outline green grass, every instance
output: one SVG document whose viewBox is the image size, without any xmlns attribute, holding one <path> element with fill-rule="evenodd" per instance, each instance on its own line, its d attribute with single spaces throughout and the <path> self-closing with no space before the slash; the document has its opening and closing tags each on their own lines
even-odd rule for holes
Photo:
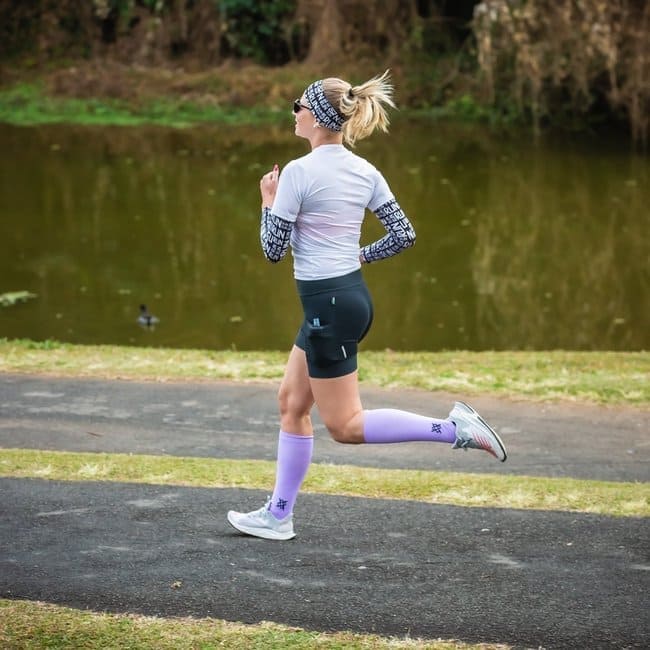
<svg viewBox="0 0 650 650">
<path fill-rule="evenodd" d="M 10 88 L 0 90 L 0 122 L 21 126 L 55 123 L 73 123 L 83 125 L 137 126 L 147 124 L 175 127 L 184 127 L 199 123 L 242 124 L 265 124 L 287 119 L 286 112 L 258 107 L 250 108 L 223 107 L 214 105 L 203 105 L 173 98 L 162 98 L 152 99 L 138 106 L 117 100 L 61 98 L 46 95 L 37 84 L 19 84 Z"/>
<path fill-rule="evenodd" d="M 149 95 L 147 99 L 133 98 L 129 101 L 97 97 L 81 98 L 56 96 L 45 91 L 43 82 L 21 82 L 11 86 L 0 89 L 0 122 L 21 126 L 57 123 L 86 125 L 123 126 L 157 125 L 180 128 L 202 123 L 237 124 L 270 124 L 289 120 L 288 114 L 284 107 L 256 105 L 239 106 L 216 102 L 209 85 L 197 89 L 199 98 L 187 99 L 176 96 L 168 90 L 166 95 Z M 493 107 L 480 105 L 467 94 L 444 104 L 417 108 L 402 107 L 393 119 L 415 117 L 439 120 L 453 120 L 463 122 L 476 122 L 505 126 L 515 124 L 520 118 L 520 114 L 509 115 Z M 281 70 L 273 70 L 272 76 L 284 90 L 295 85 L 294 96 L 311 81 L 311 76 L 305 76 L 303 84 L 284 78 Z M 224 81 L 214 81 L 218 95 L 219 87 Z"/>
<path fill-rule="evenodd" d="M 177 650 L 194 649 L 209 650 L 220 648 L 239 650 L 339 649 L 362 650 L 398 649 L 421 650 L 505 650 L 511 646 L 491 644 L 468 644 L 452 641 L 425 641 L 407 638 L 383 638 L 378 636 L 343 632 L 335 633 L 319 633 L 267 622 L 256 625 L 247 625 L 214 619 L 178 618 L 159 618 L 136 615 L 123 615 L 83 611 L 39 602 L 0 600 L 0 646 L 5 650 L 59 650 L 77 648 L 88 650 Z"/>
<path fill-rule="evenodd" d="M 338 465 L 313 464 L 302 488 L 303 492 L 320 494 L 406 500 L 471 507 L 490 507 L 584 512 L 616 516 L 650 516 L 650 483 L 612 482 L 573 479 L 409 470 L 391 470 Z M 275 474 L 275 462 L 269 461 L 94 453 L 81 453 L 16 449 L 0 449 L 0 476 L 78 481 L 115 481 L 148 484 L 219 488 L 269 489 L 273 485 Z"/>
<path fill-rule="evenodd" d="M 573 352 L 565 351 L 521 352 L 412 352 L 364 351 L 360 354 L 359 375 L 362 382 L 385 388 L 416 388 L 432 391 L 444 391 L 464 396 L 483 394 L 516 399 L 566 401 L 614 406 L 631 406 L 650 409 L 650 352 Z M 277 381 L 282 377 L 287 352 L 263 351 L 245 352 L 81 345 L 67 344 L 50 341 L 41 342 L 0 339 L 0 371 L 86 377 L 168 381 L 194 380 Z"/>
</svg>

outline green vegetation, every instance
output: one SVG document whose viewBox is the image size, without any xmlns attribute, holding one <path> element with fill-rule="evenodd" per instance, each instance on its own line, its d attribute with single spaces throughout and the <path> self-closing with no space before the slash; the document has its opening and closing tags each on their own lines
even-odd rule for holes
<svg viewBox="0 0 650 650">
<path fill-rule="evenodd" d="M 491 507 L 586 512 L 617 516 L 650 516 L 650 483 L 630 483 L 572 479 L 408 470 L 392 470 L 333 465 L 312 464 L 302 490 L 308 493 L 408 500 L 468 507 Z M 97 480 L 199 487 L 267 489 L 274 483 L 275 462 L 267 461 L 175 457 L 126 454 L 82 453 L 13 449 L 0 449 L 0 475 L 21 478 L 40 478 L 52 480 Z"/>
<path fill-rule="evenodd" d="M 425 352 L 364 351 L 360 358 L 360 379 L 381 387 L 400 388 L 418 388 L 433 391 L 445 391 L 469 396 L 480 394 L 531 400 L 565 400 L 623 406 L 650 407 L 650 352 L 572 352 L 568 351 L 528 352 L 469 352 L 465 351 Z M 80 345 L 46 341 L 42 342 L 0 339 L 0 372 L 42 373 L 54 375 L 149 380 L 194 380 L 279 381 L 283 373 L 287 353 L 272 351 L 220 351 Z"/>
<path fill-rule="evenodd" d="M 262 107 L 241 108 L 204 104 L 171 97 L 167 98 L 152 97 L 148 101 L 135 105 L 116 99 L 83 99 L 48 96 L 38 84 L 19 84 L 11 88 L 0 91 L 0 122 L 22 126 L 52 123 L 69 122 L 86 125 L 107 125 L 134 126 L 151 124 L 174 127 L 184 127 L 199 123 L 246 124 L 271 123 L 286 119 L 286 114 L 276 110 Z"/>
<path fill-rule="evenodd" d="M 490 644 L 468 644 L 452 641 L 425 641 L 407 638 L 402 639 L 350 633 L 319 633 L 267 622 L 256 625 L 246 625 L 215 619 L 177 618 L 162 618 L 89 612 L 39 602 L 0 600 L 0 644 L 6 650 L 60 650 L 74 648 L 93 650 L 123 649 L 142 650 L 153 648 L 160 650 L 212 649 L 221 648 L 237 650 L 244 648 L 252 650 L 321 649 L 380 650 L 384 649 L 433 650 L 506 650 L 510 646 Z"/>
<path fill-rule="evenodd" d="M 311 79 L 334 73 L 358 82 L 390 66 L 399 90 L 399 105 L 405 109 L 432 109 L 439 113 L 492 123 L 528 122 L 538 129 L 544 126 L 581 127 L 627 125 L 632 141 L 646 145 L 650 120 L 646 109 L 650 96 L 645 66 L 649 53 L 650 4 L 640 2 L 587 0 L 487 0 L 407 3 L 396 0 L 379 3 L 369 12 L 365 1 L 279 0 L 263 3 L 246 0 L 208 0 L 181 4 L 170 0 L 104 0 L 84 3 L 62 0 L 56 3 L 5 3 L 0 9 L 0 82 L 7 91 L 21 93 L 21 84 L 39 79 L 44 82 L 43 97 L 85 101 L 81 104 L 53 105 L 41 100 L 39 111 L 5 108 L 0 119 L 25 124 L 46 120 L 110 124 L 166 123 L 187 124 L 205 118 L 227 120 L 231 111 L 244 107 L 271 107 L 283 88 L 283 78 L 290 74 L 300 80 L 307 65 Z M 144 95 L 148 108 L 126 118 L 116 100 L 135 108 Z M 211 78 L 209 87 L 197 90 L 196 77 Z M 210 104 L 222 107 L 213 113 L 202 109 Z M 153 89 L 159 106 L 149 105 Z M 176 109 L 183 113 L 176 118 L 166 116 Z M 247 83 L 251 73 L 258 83 Z"/>
<path fill-rule="evenodd" d="M 236 106 L 210 101 L 204 95 L 188 99 L 169 96 L 150 96 L 133 101 L 110 98 L 71 98 L 48 94 L 42 83 L 20 83 L 0 90 L 0 122 L 20 126 L 63 123 L 100 126 L 131 126 L 154 125 L 178 128 L 207 123 L 235 125 L 258 125 L 288 122 L 289 118 L 286 106 Z M 414 117 L 422 117 L 440 120 L 455 120 L 471 123 L 485 123 L 494 126 L 513 125 L 521 121 L 521 115 L 515 110 L 506 111 L 479 104 L 471 95 L 464 95 L 441 106 L 412 109 L 405 108 L 393 116 L 393 120 Z M 300 94 L 301 89 L 297 87 L 286 92 L 286 97 Z"/>
<path fill-rule="evenodd" d="M 226 44 L 226 51 L 239 58 L 251 58 L 260 63 L 283 64 L 289 57 L 289 43 L 285 36 L 287 22 L 296 11 L 296 0 L 277 0 L 263 3 L 246 0 L 220 0 L 219 7 L 222 13 Z"/>
</svg>

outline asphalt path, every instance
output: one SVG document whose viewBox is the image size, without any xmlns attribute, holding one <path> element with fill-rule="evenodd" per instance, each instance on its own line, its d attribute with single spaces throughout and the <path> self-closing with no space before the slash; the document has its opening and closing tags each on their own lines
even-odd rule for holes
<svg viewBox="0 0 650 650">
<path fill-rule="evenodd" d="M 0 374 L 0 447 L 11 447 L 242 459 L 275 459 L 278 431 L 276 384 L 210 383 L 166 383 L 62 379 Z M 362 387 L 365 408 L 401 408 L 436 417 L 446 417 L 455 399 L 467 399 L 501 435 L 511 455 L 505 464 L 494 462 L 486 453 L 453 451 L 445 444 L 417 443 L 393 445 L 342 445 L 331 440 L 315 413 L 315 462 L 391 468 L 404 468 L 534 475 L 620 481 L 650 480 L 650 411 L 567 404 L 549 404 L 452 395 L 413 390 L 382 390 Z"/>
<path fill-rule="evenodd" d="M 650 637 L 650 520 L 571 513 L 454 507 L 411 502 L 301 494 L 295 514 L 298 537 L 290 542 L 271 542 L 241 536 L 225 522 L 226 510 L 258 508 L 267 494 L 260 491 L 0 478 L 0 597 L 38 599 L 87 609 L 172 616 L 206 616 L 253 623 L 264 619 L 322 631 L 345 630 L 429 638 L 454 638 L 472 642 L 505 642 L 520 648 L 647 648 Z M 236 458 L 274 458 L 276 440 L 275 387 L 267 385 L 120 382 L 0 375 L 0 446 Z M 648 480 L 648 414 L 640 410 L 544 405 L 483 398 L 470 400 L 503 435 L 511 456 L 504 465 L 479 452 L 451 452 L 447 445 L 419 444 L 348 447 L 330 441 L 318 425 L 315 461 L 386 467 L 405 467 L 622 480 Z M 445 416 L 455 396 L 413 391 L 364 390 L 365 407 L 390 406 Z"/>
</svg>

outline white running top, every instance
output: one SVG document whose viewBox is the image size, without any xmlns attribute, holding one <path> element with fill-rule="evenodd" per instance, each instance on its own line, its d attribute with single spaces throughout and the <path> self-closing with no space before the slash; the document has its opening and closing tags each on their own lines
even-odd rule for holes
<svg viewBox="0 0 650 650">
<path fill-rule="evenodd" d="M 374 211 L 394 197 L 384 177 L 373 165 L 339 144 L 319 145 L 307 155 L 289 162 L 282 171 L 271 213 L 294 224 L 290 241 L 294 262 L 294 278 L 301 280 L 311 280 L 337 277 L 359 269 L 359 241 L 366 208 Z"/>
</svg>

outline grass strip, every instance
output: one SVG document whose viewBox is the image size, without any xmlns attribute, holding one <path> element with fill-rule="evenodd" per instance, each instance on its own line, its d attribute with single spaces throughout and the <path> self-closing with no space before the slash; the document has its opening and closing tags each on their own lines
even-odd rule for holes
<svg viewBox="0 0 650 650">
<path fill-rule="evenodd" d="M 215 619 L 177 618 L 160 618 L 129 614 L 112 614 L 83 611 L 40 602 L 0 599 L 0 646 L 6 650 L 26 650 L 83 648 L 87 650 L 138 650 L 142 649 L 171 650 L 223 648 L 261 650 L 279 650 L 304 648 L 365 650 L 396 649 L 427 650 L 505 650 L 511 646 L 490 644 L 469 644 L 453 641 L 430 641 L 343 632 L 333 633 L 313 632 L 268 622 L 257 625 L 247 625 Z"/>
<path fill-rule="evenodd" d="M 137 106 L 115 99 L 88 98 L 84 99 L 58 97 L 46 94 L 41 85 L 22 83 L 10 88 L 0 89 L 0 122 L 20 126 L 62 123 L 85 125 L 137 126 L 152 125 L 180 128 L 202 123 L 207 124 L 215 123 L 233 125 L 271 124 L 289 120 L 287 111 L 261 107 L 238 108 L 190 101 L 181 98 L 165 97 L 151 98 Z"/>
<path fill-rule="evenodd" d="M 299 65 L 271 70 L 267 67 L 249 66 L 247 70 L 228 71 L 221 68 L 216 76 L 185 75 L 180 83 L 189 91 L 180 95 L 171 87 L 169 78 L 163 81 L 145 73 L 136 83 L 138 89 L 131 87 L 131 96 L 120 99 L 108 97 L 68 97 L 60 95 L 48 88 L 47 79 L 16 83 L 0 88 L 0 122 L 20 126 L 32 126 L 44 124 L 69 124 L 101 126 L 128 126 L 155 125 L 173 128 L 181 128 L 201 124 L 251 125 L 290 124 L 287 98 L 298 96 L 318 72 Z M 403 106 L 392 117 L 393 122 L 403 119 L 443 119 L 469 123 L 487 123 L 493 126 L 515 126 L 519 118 L 518 114 L 508 114 L 477 103 L 467 94 L 443 105 L 414 108 Z M 244 105 L 233 104 L 230 90 L 235 83 L 243 93 Z"/>
<path fill-rule="evenodd" d="M 650 483 L 612 482 L 573 479 L 411 470 L 379 469 L 340 465 L 312 464 L 303 488 L 305 492 L 332 495 L 408 500 L 430 503 L 474 507 L 489 507 L 584 512 L 615 516 L 650 516 Z M 270 489 L 275 477 L 275 463 L 271 461 L 222 459 L 99 453 L 82 453 L 20 449 L 0 449 L 0 476 L 57 480 L 106 481 L 219 488 Z"/>
<path fill-rule="evenodd" d="M 360 357 L 359 377 L 362 382 L 385 388 L 417 388 L 434 391 L 444 391 L 467 396 L 481 394 L 529 400 L 565 400 L 616 406 L 631 406 L 650 409 L 650 352 L 570 352 L 566 351 L 518 352 L 416 352 L 364 351 Z M 0 371 L 98 378 L 169 381 L 192 380 L 278 381 L 283 375 L 287 352 L 265 351 L 244 352 L 147 348 L 101 345 L 79 345 L 48 341 L 42 342 L 0 339 Z"/>
</svg>

